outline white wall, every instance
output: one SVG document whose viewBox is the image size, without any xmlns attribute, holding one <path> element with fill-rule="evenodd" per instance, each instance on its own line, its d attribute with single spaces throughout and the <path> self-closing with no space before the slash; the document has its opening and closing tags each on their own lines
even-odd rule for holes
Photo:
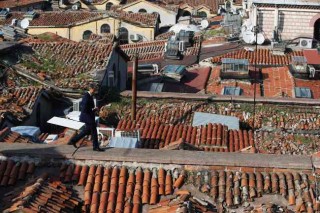
<svg viewBox="0 0 320 213">
<path fill-rule="evenodd" d="M 137 12 L 141 9 L 144 9 L 148 12 L 146 13 L 151 13 L 155 12 L 159 13 L 161 22 L 159 26 L 161 27 L 166 26 L 171 26 L 175 24 L 176 24 L 176 19 L 177 13 L 176 13 L 172 11 L 168 11 L 166 10 L 149 3 L 140 2 L 138 3 L 133 5 L 129 7 L 124 8 L 124 11 L 128 11 L 127 12 L 131 11 L 134 13 L 139 13 Z"/>
<path fill-rule="evenodd" d="M 318 12 L 310 10 L 294 9 L 290 9 L 280 8 L 278 10 L 278 29 L 282 40 L 290 40 L 299 37 L 313 37 L 314 30 L 314 26 L 308 26 L 311 20 Z M 274 22 L 277 14 L 274 9 L 270 8 L 259 8 L 259 21 L 260 29 L 262 29 L 268 39 L 270 40 L 272 39 L 272 35 L 274 28 Z M 254 20 L 256 17 L 250 17 Z M 250 13 L 251 16 L 255 13 Z"/>
</svg>

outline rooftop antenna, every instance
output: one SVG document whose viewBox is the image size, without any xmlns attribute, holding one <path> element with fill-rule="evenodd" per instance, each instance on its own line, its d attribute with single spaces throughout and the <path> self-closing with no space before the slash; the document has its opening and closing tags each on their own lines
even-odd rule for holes
<svg viewBox="0 0 320 213">
<path fill-rule="evenodd" d="M 137 75 L 138 63 L 137 48 L 135 48 L 135 53 L 133 59 L 133 64 L 132 81 L 132 97 L 131 114 L 131 120 L 135 121 L 136 119 L 136 108 L 137 90 Z M 142 40 L 143 38 L 141 35 L 137 34 L 133 34 L 131 35 L 130 36 L 130 40 L 134 43 L 136 43 Z"/>
</svg>

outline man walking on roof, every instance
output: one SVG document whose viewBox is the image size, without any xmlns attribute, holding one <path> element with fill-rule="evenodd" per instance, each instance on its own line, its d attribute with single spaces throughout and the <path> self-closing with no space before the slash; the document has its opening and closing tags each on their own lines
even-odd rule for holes
<svg viewBox="0 0 320 213">
<path fill-rule="evenodd" d="M 90 84 L 89 87 L 89 91 L 84 94 L 82 98 L 81 104 L 81 108 L 80 121 L 85 123 L 85 126 L 83 130 L 72 138 L 70 140 L 67 145 L 72 145 L 76 148 L 77 148 L 76 143 L 81 139 L 87 135 L 91 134 L 91 139 L 93 143 L 93 150 L 96 151 L 104 151 L 104 150 L 100 148 L 98 142 L 98 138 L 95 119 L 95 113 L 98 109 L 99 108 L 95 107 L 93 96 L 96 90 L 96 85 L 94 84 Z"/>
</svg>

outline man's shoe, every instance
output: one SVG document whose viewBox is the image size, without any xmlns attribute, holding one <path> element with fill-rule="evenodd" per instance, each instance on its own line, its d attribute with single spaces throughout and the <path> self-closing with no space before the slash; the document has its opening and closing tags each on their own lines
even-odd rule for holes
<svg viewBox="0 0 320 213">
<path fill-rule="evenodd" d="M 104 152 L 105 150 L 98 147 L 97 148 L 93 148 L 93 152 L 94 151 Z"/>
<path fill-rule="evenodd" d="M 71 141 L 71 140 L 66 144 L 71 145 L 72 145 L 76 148 L 78 148 L 76 145 L 76 143 Z"/>
</svg>

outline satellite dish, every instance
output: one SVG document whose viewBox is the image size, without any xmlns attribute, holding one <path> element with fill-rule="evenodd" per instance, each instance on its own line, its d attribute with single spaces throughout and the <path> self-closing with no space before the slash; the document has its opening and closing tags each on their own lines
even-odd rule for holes
<svg viewBox="0 0 320 213">
<path fill-rule="evenodd" d="M 255 41 L 255 37 L 253 32 L 249 31 L 245 31 L 243 34 L 243 39 L 245 43 L 249 44 L 253 44 Z"/>
<path fill-rule="evenodd" d="M 262 44 L 265 42 L 265 38 L 263 34 L 262 33 L 258 33 L 257 36 L 257 44 L 261 45 Z"/>
<path fill-rule="evenodd" d="M 206 20 L 202 20 L 201 22 L 201 26 L 204 30 L 205 29 L 209 26 L 209 22 Z"/>
<path fill-rule="evenodd" d="M 25 29 L 29 27 L 29 20 L 25 18 L 26 19 L 24 19 L 19 23 L 21 24 L 19 24 L 22 29 Z"/>
</svg>

